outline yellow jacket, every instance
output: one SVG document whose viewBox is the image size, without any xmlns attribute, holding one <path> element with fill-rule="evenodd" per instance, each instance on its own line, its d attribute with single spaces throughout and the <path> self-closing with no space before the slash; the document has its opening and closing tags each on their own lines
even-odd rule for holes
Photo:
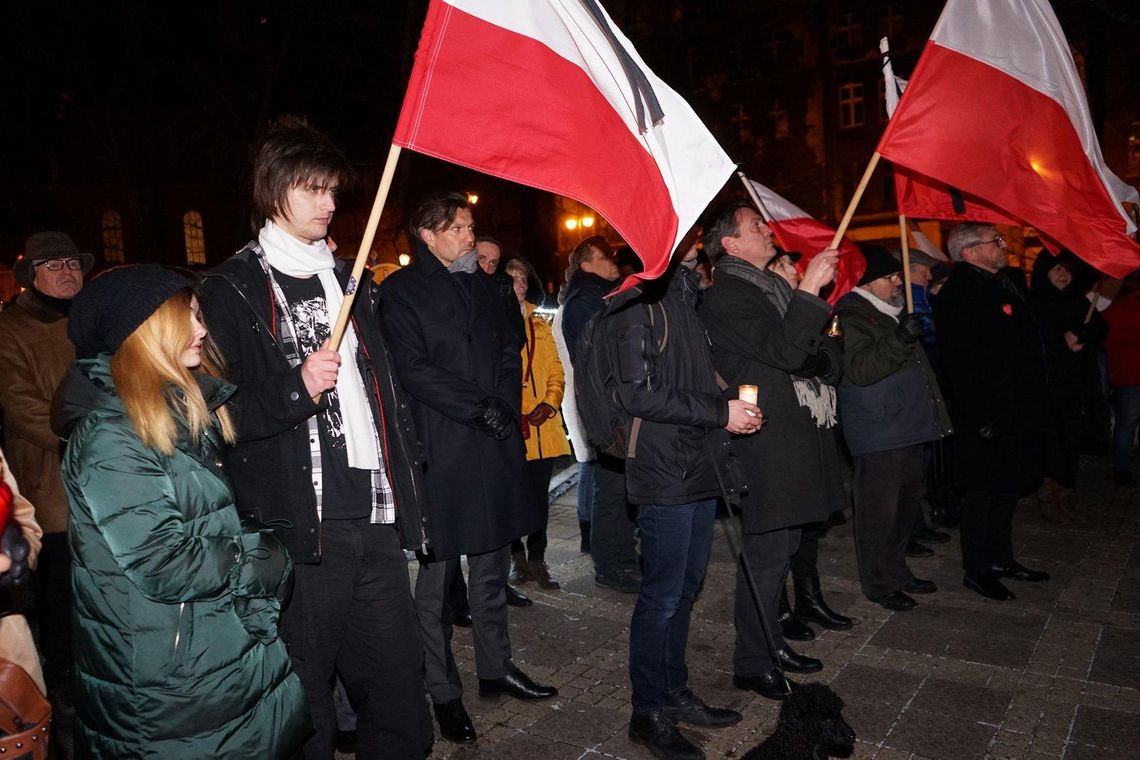
<svg viewBox="0 0 1140 760">
<path fill-rule="evenodd" d="M 563 368 L 558 356 L 551 327 L 545 320 L 534 315 L 535 305 L 526 303 L 524 322 L 526 341 L 522 349 L 522 361 L 523 369 L 521 410 L 524 418 L 541 403 L 546 402 L 556 414 L 537 427 L 531 426 L 526 441 L 527 461 L 571 454 L 570 446 L 565 433 L 560 409 L 564 393 L 565 381 Z"/>
</svg>

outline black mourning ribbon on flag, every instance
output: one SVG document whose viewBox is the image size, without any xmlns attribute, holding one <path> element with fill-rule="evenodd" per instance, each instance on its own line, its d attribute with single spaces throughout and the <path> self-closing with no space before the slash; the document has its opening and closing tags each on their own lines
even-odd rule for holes
<svg viewBox="0 0 1140 760">
<path fill-rule="evenodd" d="M 604 12 L 595 0 L 581 0 L 582 4 L 594 19 L 605 35 L 619 59 L 626 74 L 633 92 L 636 111 L 636 118 L 640 133 L 644 133 L 652 126 L 662 121 L 664 115 L 656 95 L 646 75 L 619 40 L 607 21 Z M 650 123 L 645 123 L 645 104 L 649 109 Z"/>
<path fill-rule="evenodd" d="M 954 212 L 959 215 L 965 214 L 966 210 L 964 198 L 960 190 L 947 184 L 948 192 Z M 894 76 L 896 95 L 900 100 L 903 92 L 902 88 L 898 84 L 898 78 Z M 883 62 L 882 67 L 885 73 L 886 68 L 890 63 L 889 53 L 883 53 L 882 58 Z"/>
</svg>

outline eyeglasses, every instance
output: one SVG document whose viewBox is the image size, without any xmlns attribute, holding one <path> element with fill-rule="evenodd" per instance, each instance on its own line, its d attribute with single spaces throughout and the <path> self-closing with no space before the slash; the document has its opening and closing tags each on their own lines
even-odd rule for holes
<svg viewBox="0 0 1140 760">
<path fill-rule="evenodd" d="M 968 247 L 975 247 L 991 243 L 995 243 L 998 248 L 1004 249 L 1006 246 L 1006 240 L 1004 235 L 998 235 L 994 238 L 989 240 L 979 241 Z"/>
<path fill-rule="evenodd" d="M 64 259 L 49 259 L 35 263 L 34 267 L 39 267 L 41 266 L 50 271 L 60 271 L 65 268 L 73 270 L 82 270 L 82 260 L 75 258 L 66 258 Z"/>
</svg>

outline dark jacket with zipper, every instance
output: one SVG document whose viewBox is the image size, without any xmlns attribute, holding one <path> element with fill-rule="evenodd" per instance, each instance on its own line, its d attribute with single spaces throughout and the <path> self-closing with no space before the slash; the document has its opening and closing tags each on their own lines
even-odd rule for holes
<svg viewBox="0 0 1140 760">
<path fill-rule="evenodd" d="M 722 481 L 725 499 L 736 500 L 744 484 L 729 448 L 729 434 L 723 429 L 728 421 L 728 403 L 717 382 L 707 335 L 695 312 L 697 292 L 696 274 L 678 265 L 673 273 L 647 285 L 640 285 L 617 295 L 602 323 L 619 402 L 630 416 L 642 419 L 626 463 L 626 496 L 634 505 L 681 505 L 722 496 Z"/>
<path fill-rule="evenodd" d="M 951 425 L 934 373 L 919 342 L 907 343 L 897 336 L 898 319 L 879 311 L 870 301 L 854 291 L 839 299 L 836 308 L 844 333 L 844 374 L 838 395 L 844 435 L 852 455 L 856 456 L 906 447 L 937 440 L 951 433 Z"/>
<path fill-rule="evenodd" d="M 416 427 L 427 454 L 426 480 L 433 549 L 428 559 L 439 560 L 496 550 L 514 539 L 541 530 L 546 512 L 525 494 L 525 449 L 517 416 L 522 392 L 521 315 L 516 301 L 509 315 L 498 280 L 481 271 L 451 274 L 421 242 L 412 263 L 386 278 L 381 287 L 381 316 L 395 367 L 409 394 Z M 496 395 L 514 411 L 514 428 L 505 440 L 497 440 L 476 429 L 474 419 L 479 401 Z"/>
<path fill-rule="evenodd" d="M 315 403 L 305 388 L 300 365 L 291 368 L 276 334 L 278 319 L 271 286 L 250 245 L 205 275 L 201 305 L 207 328 L 226 359 L 229 379 L 238 387 L 230 404 L 239 440 L 226 454 L 226 469 L 233 483 L 239 512 L 261 522 L 285 518 L 293 524 L 280 535 L 297 563 L 316 563 L 321 558 L 320 528 L 311 474 L 311 458 L 307 419 L 327 407 L 324 397 Z M 406 396 L 391 367 L 391 358 L 378 326 L 378 290 L 370 278 L 355 292 L 350 329 L 355 329 L 360 349 L 355 369 L 361 373 L 380 433 L 384 462 L 396 505 L 397 525 L 404 548 L 417 549 L 430 542 L 423 482 L 424 461 Z M 336 277 L 345 286 L 349 278 L 344 263 L 337 261 Z"/>
</svg>

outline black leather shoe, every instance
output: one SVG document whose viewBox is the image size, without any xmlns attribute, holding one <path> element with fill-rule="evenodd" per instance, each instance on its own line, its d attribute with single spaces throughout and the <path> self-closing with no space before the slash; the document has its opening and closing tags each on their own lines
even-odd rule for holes
<svg viewBox="0 0 1140 760">
<path fill-rule="evenodd" d="M 525 701 L 535 701 L 549 698 L 557 695 L 557 688 L 550 686 L 536 683 L 515 666 L 508 675 L 497 679 L 479 679 L 479 695 L 491 697 L 504 694 Z"/>
<path fill-rule="evenodd" d="M 508 605 L 516 607 L 523 607 L 530 606 L 534 603 L 530 598 L 520 592 L 508 584 L 505 587 L 506 597 L 506 601 Z"/>
<path fill-rule="evenodd" d="M 917 541 L 939 544 L 950 541 L 951 537 L 950 534 L 932 529 L 925 526 L 922 526 L 913 530 L 911 534 L 911 538 Z"/>
<path fill-rule="evenodd" d="M 787 597 L 786 587 L 781 590 L 779 602 L 778 617 L 783 637 L 788 640 L 803 641 L 815 639 L 815 633 L 808 625 L 794 616 Z"/>
<path fill-rule="evenodd" d="M 905 552 L 905 557 L 926 557 L 933 556 L 934 553 L 932 549 L 912 539 L 908 543 Z"/>
<path fill-rule="evenodd" d="M 931 594 L 937 592 L 937 587 L 935 583 L 929 580 L 913 578 L 904 585 L 902 590 L 909 594 Z"/>
<path fill-rule="evenodd" d="M 783 649 L 778 650 L 777 655 L 785 671 L 800 673 L 810 673 L 822 670 L 823 664 L 821 660 L 799 654 L 786 645 Z"/>
<path fill-rule="evenodd" d="M 1009 564 L 994 566 L 993 571 L 998 578 L 1012 578 L 1016 580 L 1031 582 L 1041 582 L 1050 580 L 1051 576 L 1047 572 L 1034 570 L 1028 568 L 1015 561 L 1011 561 Z"/>
<path fill-rule="evenodd" d="M 794 578 L 795 592 L 795 606 L 794 617 L 801 622 L 814 622 L 830 630 L 846 630 L 851 628 L 854 621 L 850 618 L 836 612 L 827 605 L 822 595 L 819 576 L 812 576 L 804 578 Z"/>
<path fill-rule="evenodd" d="M 763 676 L 733 676 L 733 684 L 737 689 L 752 691 L 766 698 L 781 701 L 786 699 L 799 685 L 786 678 L 777 670 L 773 670 Z"/>
<path fill-rule="evenodd" d="M 677 728 L 674 720 L 665 715 L 662 711 L 647 713 L 633 713 L 629 724 L 628 735 L 631 741 L 645 746 L 655 757 L 671 760 L 703 760 L 705 756 L 704 752 L 691 743 Z"/>
<path fill-rule="evenodd" d="M 709 727 L 725 727 L 734 725 L 742 720 L 742 715 L 732 709 L 709 707 L 687 687 L 673 691 L 667 691 L 664 696 L 663 714 L 672 719 L 694 725 Z"/>
<path fill-rule="evenodd" d="M 600 587 L 609 589 L 628 594 L 636 594 L 640 591 L 641 579 L 640 573 L 634 570 L 623 570 L 613 573 L 595 573 L 595 584 Z"/>
<path fill-rule="evenodd" d="M 913 609 L 918 605 L 917 601 L 902 591 L 894 591 L 870 600 L 889 610 L 896 611 L 909 611 Z"/>
<path fill-rule="evenodd" d="M 459 627 L 470 628 L 473 624 L 470 609 L 469 608 L 457 611 L 452 614 L 452 624 Z"/>
<path fill-rule="evenodd" d="M 440 705 L 438 704 L 433 705 L 440 729 L 440 734 L 445 740 L 455 743 L 469 743 L 475 741 L 477 736 L 470 717 L 464 707 L 461 698 Z"/>
<path fill-rule="evenodd" d="M 998 601 L 1006 601 L 1015 599 L 1015 595 L 1001 583 L 996 574 L 992 572 L 967 572 L 964 576 L 963 583 L 965 587 L 974 591 L 984 597 Z"/>
</svg>

